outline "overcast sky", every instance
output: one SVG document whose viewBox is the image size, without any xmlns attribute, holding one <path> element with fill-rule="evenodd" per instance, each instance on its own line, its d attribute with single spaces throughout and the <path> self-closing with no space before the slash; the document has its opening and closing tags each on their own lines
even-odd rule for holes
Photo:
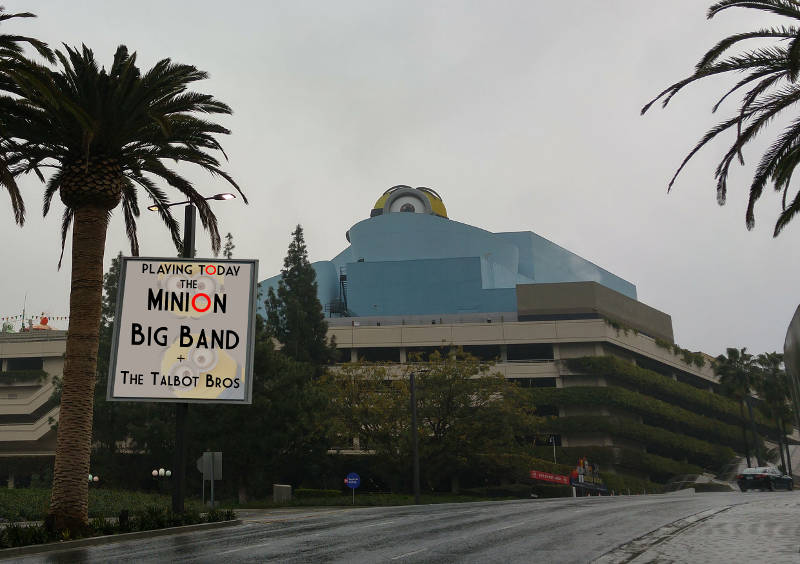
<svg viewBox="0 0 800 564">
<path fill-rule="evenodd" d="M 4 22 L 0 32 L 33 35 L 54 45 L 86 43 L 107 66 L 118 43 L 136 51 L 142 68 L 168 56 L 211 73 L 197 88 L 227 102 L 236 113 L 223 121 L 234 133 L 222 140 L 230 159 L 227 169 L 242 186 L 251 202 L 213 202 L 222 233 L 233 232 L 236 257 L 260 260 L 260 280 L 279 272 L 294 225 L 303 224 L 311 260 L 327 260 L 346 247 L 345 231 L 366 216 L 382 191 L 396 184 L 433 187 L 442 195 L 452 219 L 492 231 L 532 230 L 636 284 L 640 301 L 671 314 L 678 344 L 717 355 L 728 346 L 745 346 L 753 352 L 782 350 L 787 325 L 800 301 L 800 265 L 796 259 L 800 218 L 774 240 L 771 232 L 780 208 L 778 196 L 767 192 L 756 208 L 757 229 L 748 233 L 744 221 L 750 166 L 733 171 L 727 206 L 716 205 L 713 171 L 725 147 L 721 143 L 698 155 L 668 196 L 665 185 L 684 155 L 709 126 L 736 108 L 727 105 L 716 118 L 709 110 L 729 80 L 699 85 L 678 96 L 666 110 L 656 108 L 641 118 L 639 108 L 663 88 L 689 73 L 704 51 L 727 34 L 779 21 L 752 11 L 730 12 L 707 22 L 703 1 L 645 2 L 638 0 L 560 2 L 348 1 L 327 2 L 269 1 L 4 1 L 8 12 L 32 10 L 39 18 Z M 22 230 L 14 225 L 7 194 L 0 193 L 3 277 L 0 316 L 19 314 L 27 291 L 28 313 L 68 314 L 69 265 L 57 271 L 61 201 L 45 220 L 39 214 L 43 188 L 33 177 L 22 182 L 29 218 Z M 169 235 L 153 215 L 144 210 L 140 223 L 142 255 L 173 255 Z M 109 229 L 105 264 L 120 250 L 129 253 L 119 212 Z M 189 175 L 206 195 L 229 190 L 221 181 L 190 170 Z M 207 235 L 198 235 L 198 257 L 211 255 Z M 744 154 L 751 166 L 769 137 Z"/>
</svg>

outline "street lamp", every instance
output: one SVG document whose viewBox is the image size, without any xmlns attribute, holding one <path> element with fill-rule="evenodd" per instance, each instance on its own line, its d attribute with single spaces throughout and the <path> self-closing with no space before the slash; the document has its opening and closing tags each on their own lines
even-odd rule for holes
<svg viewBox="0 0 800 564">
<path fill-rule="evenodd" d="M 420 476 L 419 459 L 418 440 L 417 417 L 415 374 L 418 373 L 423 374 L 429 372 L 429 370 L 412 370 L 410 373 L 410 394 L 412 445 L 413 453 L 413 482 L 414 502 L 415 506 L 420 504 Z"/>
<path fill-rule="evenodd" d="M 176 433 L 174 463 L 177 474 L 173 485 L 172 498 L 172 513 L 184 513 L 186 458 L 186 422 L 188 411 L 188 403 L 175 403 Z M 194 258 L 196 214 L 196 209 L 191 200 L 165 204 L 155 204 L 148 207 L 149 211 L 157 211 L 178 205 L 185 205 L 185 213 L 182 258 Z M 201 199 L 206 200 L 228 200 L 236 198 L 235 194 L 229 193 L 221 193 Z M 171 471 L 161 469 L 156 472 L 162 476 L 171 476 Z"/>
<path fill-rule="evenodd" d="M 190 199 L 185 201 L 171 203 L 160 206 L 157 204 L 152 205 L 147 208 L 150 211 L 158 211 L 159 209 L 166 208 L 178 205 L 187 204 L 191 204 Z M 228 200 L 236 198 L 235 194 L 231 193 L 221 193 L 207 197 L 202 199 L 207 200 Z"/>
</svg>

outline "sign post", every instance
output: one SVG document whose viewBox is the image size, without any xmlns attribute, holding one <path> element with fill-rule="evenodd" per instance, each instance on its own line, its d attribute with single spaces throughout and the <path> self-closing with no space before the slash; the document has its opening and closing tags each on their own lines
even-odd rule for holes
<svg viewBox="0 0 800 564">
<path fill-rule="evenodd" d="M 194 235 L 194 206 L 187 206 L 186 218 L 187 228 L 184 239 L 185 256 L 181 258 L 122 257 L 107 393 L 108 401 L 176 402 L 175 478 L 173 496 L 173 512 L 182 512 L 185 487 L 185 432 L 188 403 L 213 403 L 250 404 L 252 400 L 252 373 L 258 264 L 256 260 L 193 259 Z"/>
<path fill-rule="evenodd" d="M 356 473 L 350 472 L 344 480 L 345 485 L 351 488 L 353 496 L 353 506 L 354 504 L 355 489 L 359 487 L 360 483 L 360 476 Z"/>
</svg>

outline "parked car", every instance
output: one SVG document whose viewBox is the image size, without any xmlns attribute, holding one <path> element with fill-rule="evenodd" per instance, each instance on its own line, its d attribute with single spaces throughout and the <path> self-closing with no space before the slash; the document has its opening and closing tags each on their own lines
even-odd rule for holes
<svg viewBox="0 0 800 564">
<path fill-rule="evenodd" d="M 737 476 L 737 482 L 742 492 L 752 489 L 770 490 L 781 489 L 792 490 L 794 485 L 792 477 L 783 473 L 778 469 L 774 467 L 755 467 L 745 469 L 742 473 Z"/>
</svg>

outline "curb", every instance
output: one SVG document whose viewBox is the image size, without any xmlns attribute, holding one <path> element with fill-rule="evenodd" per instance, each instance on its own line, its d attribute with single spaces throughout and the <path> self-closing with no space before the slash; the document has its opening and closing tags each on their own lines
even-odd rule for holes
<svg viewBox="0 0 800 564">
<path fill-rule="evenodd" d="M 0 549 L 0 560 L 19 556 L 58 551 L 63 551 L 81 547 L 102 545 L 139 539 L 155 537 L 228 527 L 243 524 L 241 519 L 165 528 L 151 530 L 100 536 L 74 540 L 25 546 L 5 549 Z"/>
</svg>

